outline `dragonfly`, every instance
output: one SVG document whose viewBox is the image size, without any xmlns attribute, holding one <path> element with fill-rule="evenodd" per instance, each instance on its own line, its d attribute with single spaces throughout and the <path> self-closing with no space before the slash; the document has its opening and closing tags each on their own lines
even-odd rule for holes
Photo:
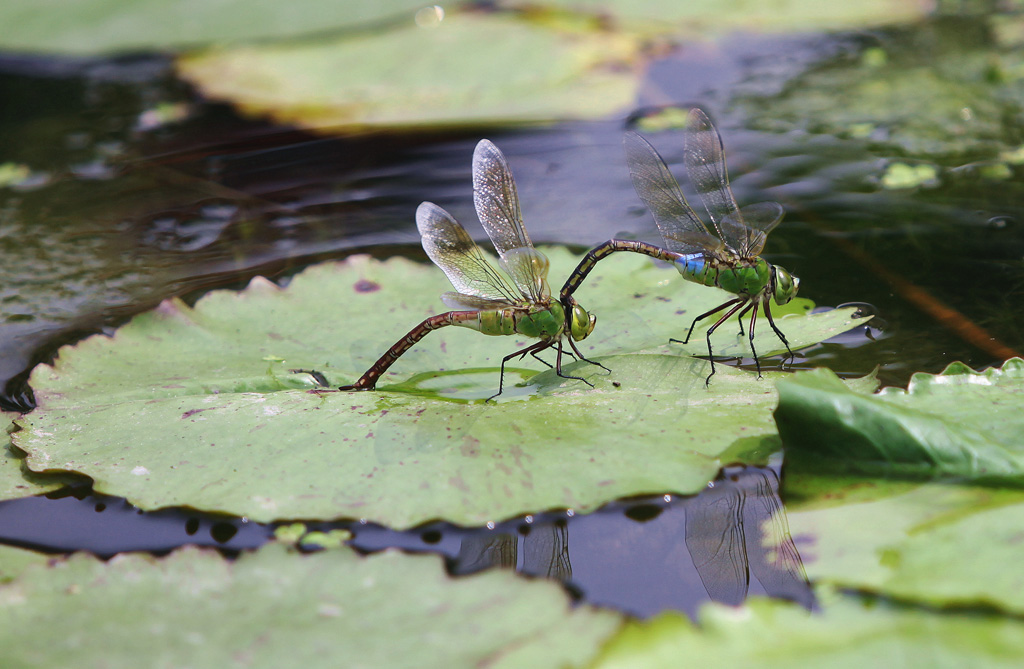
<svg viewBox="0 0 1024 669">
<path fill-rule="evenodd" d="M 373 390 L 380 377 L 405 353 L 430 332 L 448 326 L 469 328 L 487 335 L 519 335 L 540 341 L 502 358 L 498 392 L 487 400 L 502 394 L 505 365 L 511 359 L 530 355 L 551 368 L 537 353 L 552 347 L 557 349 L 555 371 L 560 377 L 589 382 L 562 372 L 563 340 L 567 340 L 576 358 L 604 367 L 584 357 L 575 344 L 593 332 L 597 318 L 575 303 L 566 314 L 560 301 L 552 299 L 547 278 L 549 263 L 547 257 L 535 249 L 524 226 L 514 178 L 505 156 L 491 141 L 484 139 L 477 144 L 473 159 L 474 204 L 479 218 L 499 255 L 498 263 L 504 274 L 493 265 L 463 227 L 446 210 L 431 202 L 421 202 L 416 213 L 416 222 L 426 254 L 446 275 L 456 291 L 442 294 L 442 301 L 453 310 L 427 318 L 411 330 L 382 355 L 356 382 L 338 389 L 352 391 Z"/>
<path fill-rule="evenodd" d="M 707 329 L 706 338 L 711 371 L 706 380 L 707 386 L 716 372 L 711 337 L 720 326 L 735 315 L 739 321 L 741 337 L 744 333 L 742 317 L 749 313 L 748 338 L 759 378 L 762 370 L 754 344 L 755 326 L 760 308 L 788 352 L 787 360 L 794 357 L 788 341 L 773 319 L 770 307 L 772 298 L 779 305 L 787 304 L 797 295 L 800 280 L 780 266 L 771 264 L 759 256 L 769 234 L 781 221 L 785 210 L 777 202 L 763 202 L 740 209 L 730 188 L 723 144 L 720 135 L 706 114 L 700 108 L 693 108 L 688 115 L 685 137 L 684 163 L 692 184 L 703 202 L 714 230 L 710 230 L 691 208 L 664 160 L 650 143 L 635 132 L 626 133 L 624 140 L 627 162 L 635 190 L 654 216 L 667 249 L 640 241 L 612 239 L 590 250 L 567 280 L 559 295 L 565 309 L 571 309 L 576 302 L 572 295 L 599 260 L 615 252 L 626 251 L 639 253 L 671 262 L 685 279 L 706 286 L 715 286 L 733 294 L 733 298 L 694 318 L 684 340 L 670 339 L 677 343 L 688 343 L 697 323 L 724 310 L 724 314 Z"/>
</svg>

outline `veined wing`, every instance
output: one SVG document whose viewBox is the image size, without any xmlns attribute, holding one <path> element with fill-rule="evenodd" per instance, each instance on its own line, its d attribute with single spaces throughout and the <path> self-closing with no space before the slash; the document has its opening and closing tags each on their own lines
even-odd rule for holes
<svg viewBox="0 0 1024 669">
<path fill-rule="evenodd" d="M 550 294 L 547 282 L 548 261 L 544 255 L 535 250 L 523 224 L 519 201 L 513 175 L 503 153 L 489 140 L 483 139 L 478 143 L 474 153 L 473 168 L 474 201 L 478 217 L 500 256 L 502 265 L 512 278 L 522 296 L 534 302 L 546 301 Z"/>
<path fill-rule="evenodd" d="M 503 309 L 513 306 L 506 300 L 501 300 L 489 299 L 465 294 L 457 292 L 446 292 L 441 295 L 441 300 L 449 307 L 456 310 L 475 310 L 479 311 Z"/>
<path fill-rule="evenodd" d="M 504 304 L 513 303 L 519 300 L 518 291 L 509 284 L 487 259 L 479 247 L 457 221 L 442 208 L 430 202 L 422 202 L 415 213 L 423 247 L 429 257 L 446 275 L 459 294 L 488 301 L 499 301 Z"/>
<path fill-rule="evenodd" d="M 721 223 L 722 229 L 742 240 L 737 250 L 741 257 L 748 258 L 759 256 L 764 247 L 768 233 L 776 227 L 784 216 L 784 210 L 781 205 L 775 202 L 764 202 L 746 206 L 738 211 L 738 216 L 730 215 L 723 217 Z"/>
<path fill-rule="evenodd" d="M 743 221 L 730 187 L 722 141 L 719 134 L 705 113 L 700 108 L 694 108 L 690 112 L 687 120 L 684 159 L 689 177 L 720 236 L 727 245 L 742 255 L 741 249 L 746 241 L 746 234 L 739 234 Z M 729 216 L 734 224 L 726 226 L 721 223 Z"/>
<path fill-rule="evenodd" d="M 635 191 L 650 210 L 670 250 L 682 254 L 706 252 L 718 255 L 724 250 L 722 241 L 714 237 L 689 206 L 678 185 L 664 161 L 653 146 L 637 133 L 627 131 L 624 140 L 627 161 Z"/>
<path fill-rule="evenodd" d="M 748 529 L 748 543 L 752 544 L 749 563 L 751 571 L 770 596 L 786 598 L 810 607 L 814 600 L 800 556 L 789 529 L 786 513 L 779 494 L 779 480 L 772 470 L 753 470 L 750 476 L 744 476 L 740 481 L 749 503 L 744 506 L 743 522 Z"/>
<path fill-rule="evenodd" d="M 705 490 L 686 505 L 685 543 L 707 593 L 715 601 L 735 606 L 743 603 L 749 588 L 749 560 L 747 552 L 745 530 L 742 519 L 745 501 L 743 491 L 734 486 L 726 484 Z"/>
</svg>

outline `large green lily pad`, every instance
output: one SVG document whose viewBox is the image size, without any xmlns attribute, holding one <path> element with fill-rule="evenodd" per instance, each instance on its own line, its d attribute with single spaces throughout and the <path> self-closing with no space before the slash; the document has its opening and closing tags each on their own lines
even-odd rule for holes
<svg viewBox="0 0 1024 669">
<path fill-rule="evenodd" d="M 964 667 L 968 666 L 1017 667 L 1024 652 L 1024 623 L 1017 619 L 988 615 L 942 615 L 925 610 L 873 601 L 818 588 L 822 612 L 815 615 L 794 604 L 757 598 L 737 609 L 713 603 L 702 608 L 698 626 L 677 613 L 666 613 L 650 621 L 630 622 L 606 646 L 595 666 L 601 669 L 660 667 L 699 665 L 734 667 L 744 666 L 787 669 L 796 666 L 821 667 Z"/>
<path fill-rule="evenodd" d="M 146 666 L 191 667 L 302 667 L 519 666 L 557 667 L 582 665 L 594 655 L 600 643 L 620 625 L 620 615 L 583 606 L 574 608 L 558 584 L 521 579 L 501 569 L 458 579 L 448 577 L 438 556 L 408 556 L 395 551 L 362 558 L 347 548 L 299 556 L 275 543 L 230 563 L 215 551 L 186 548 L 160 559 L 140 554 L 124 554 L 106 563 L 81 553 L 48 567 L 29 567 L 15 581 L 0 586 L 0 637 L 6 666 L 50 666 L 115 667 Z"/>
<path fill-rule="evenodd" d="M 664 32 L 676 30 L 701 40 L 742 31 L 749 32 L 782 31 L 794 33 L 898 23 L 922 17 L 923 7 L 909 0 L 866 0 L 861 2 L 821 4 L 815 0 L 779 0 L 770 4 L 749 3 L 742 0 L 711 0 L 684 2 L 672 0 L 545 0 L 544 6 L 567 10 L 613 16 L 629 27 Z M 528 0 L 499 0 L 503 7 L 519 7 L 536 5 Z"/>
<path fill-rule="evenodd" d="M 344 36 L 334 40 L 211 50 L 182 57 L 177 65 L 180 75 L 197 85 L 209 98 L 230 101 L 243 112 L 310 129 L 335 129 L 343 127 L 491 124 L 507 122 L 534 122 L 573 118 L 601 118 L 626 109 L 634 100 L 638 81 L 631 64 L 640 46 L 636 38 L 609 32 L 562 32 L 504 15 L 453 15 L 434 27 L 424 29 L 411 22 L 389 31 Z"/>
<path fill-rule="evenodd" d="M 1011 359 L 1001 368 L 977 372 L 958 362 L 937 375 L 915 374 L 906 390 L 889 387 L 877 394 L 866 394 L 846 385 L 825 369 L 798 375 L 779 383 L 780 403 L 775 415 L 780 433 L 786 445 L 790 465 L 796 468 L 849 473 L 943 476 L 967 479 L 1024 483 L 1024 417 L 1024 359 Z"/>
<path fill-rule="evenodd" d="M 814 581 L 872 591 L 933 606 L 980 607 L 1003 610 L 1018 615 L 1024 614 L 1024 569 L 1019 558 L 1020 542 L 1024 532 L 1024 491 L 936 484 L 894 484 L 878 481 L 835 480 L 804 474 L 787 475 L 787 487 L 797 500 L 789 505 L 787 518 L 791 532 L 797 537 L 807 575 Z M 819 491 L 806 498 L 801 497 L 813 488 Z"/>
<path fill-rule="evenodd" d="M 776 400 L 772 379 L 721 365 L 707 389 L 708 363 L 683 354 L 704 349 L 703 339 L 687 346 L 663 345 L 696 315 L 722 301 L 722 292 L 694 285 L 640 256 L 621 254 L 603 262 L 578 294 L 599 316 L 598 328 L 582 349 L 608 366 L 612 374 L 578 361 L 565 369 L 594 383 L 559 378 L 550 370 L 535 375 L 537 361 L 511 362 L 506 372 L 506 390 L 496 403 L 481 401 L 497 391 L 500 358 L 527 343 L 456 328 L 436 330 L 400 359 L 374 392 L 313 394 L 308 375 L 287 373 L 288 368 L 316 368 L 335 385 L 350 382 L 420 319 L 442 310 L 436 295 L 449 287 L 438 269 L 397 258 L 383 263 L 361 257 L 308 269 L 283 290 L 260 278 L 242 293 L 210 293 L 191 310 L 173 301 L 132 321 L 112 338 L 94 337 L 62 350 L 54 367 L 39 367 L 31 378 L 40 407 L 19 422 L 23 429 L 13 437 L 34 471 L 75 471 L 94 478 L 96 491 L 125 497 L 144 509 L 183 505 L 266 521 L 291 518 L 363 517 L 402 528 L 438 517 L 470 525 L 546 508 L 590 509 L 620 496 L 656 492 L 697 492 L 725 462 L 759 461 L 778 446 L 771 414 Z M 819 341 L 860 322 L 847 310 L 808 315 L 810 304 L 805 300 L 789 304 L 777 322 L 796 347 Z M 743 355 L 745 341 L 731 324 L 715 340 L 716 351 Z M 579 258 L 559 249 L 549 251 L 553 277 L 567 276 Z M 762 355 L 781 346 L 768 329 L 757 330 Z"/>
<path fill-rule="evenodd" d="M 398 21 L 411 22 L 418 10 L 423 10 L 418 21 L 424 25 L 434 13 L 426 3 L 409 0 L 378 0 L 374 2 L 333 2 L 329 0 L 299 0 L 285 4 L 271 0 L 224 0 L 213 3 L 196 0 L 77 0 L 46 6 L 30 0 L 7 0 L 0 5 L 0 24 L 6 28 L 0 36 L 0 49 L 87 55 L 186 48 L 209 43 L 232 43 L 276 39 L 316 38 L 327 33 L 358 29 L 370 30 Z M 555 0 L 541 3 L 506 0 L 498 4 L 537 11 L 541 7 L 579 13 L 578 22 L 609 16 L 631 25 L 657 29 L 699 27 L 703 33 L 763 29 L 802 31 L 895 22 L 921 16 L 921 5 L 905 0 L 877 0 L 825 7 L 810 0 L 790 0 L 767 7 L 753 6 L 738 0 L 722 3 L 679 3 L 668 0 L 633 2 L 626 0 Z M 439 2 L 449 14 L 467 2 Z"/>
<path fill-rule="evenodd" d="M 31 0 L 5 0 L 0 6 L 0 24 L 6 28 L 0 35 L 0 50 L 90 55 L 130 51 L 155 51 L 206 44 L 292 38 L 326 31 L 365 27 L 398 17 L 410 20 L 423 3 L 413 0 L 376 0 L 372 2 L 338 2 L 330 0 L 301 0 L 285 3 L 274 0 L 220 0 L 216 2 L 201 0 L 76 0 L 42 5 Z"/>
</svg>

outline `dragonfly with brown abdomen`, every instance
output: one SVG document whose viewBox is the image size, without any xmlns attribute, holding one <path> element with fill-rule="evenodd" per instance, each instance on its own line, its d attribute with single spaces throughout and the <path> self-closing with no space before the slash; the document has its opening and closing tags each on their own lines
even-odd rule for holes
<svg viewBox="0 0 1024 669">
<path fill-rule="evenodd" d="M 502 394 L 505 365 L 511 359 L 531 355 L 550 368 L 536 353 L 554 347 L 557 351 L 555 370 L 560 377 L 588 381 L 562 373 L 562 340 L 567 340 L 576 358 L 586 361 L 574 343 L 587 337 L 594 329 L 596 318 L 574 302 L 566 313 L 559 301 L 552 299 L 547 279 L 549 263 L 547 257 L 534 248 L 523 224 L 517 192 L 511 170 L 502 152 L 489 140 L 481 140 L 475 149 L 473 163 L 474 201 L 478 216 L 499 255 L 498 263 L 508 278 L 491 263 L 463 227 L 445 210 L 431 202 L 423 202 L 417 209 L 416 218 L 424 249 L 432 261 L 445 272 L 456 292 L 443 293 L 442 300 L 454 310 L 427 318 L 398 341 L 353 384 L 342 386 L 339 390 L 374 390 L 380 377 L 405 353 L 431 331 L 448 326 L 469 328 L 487 335 L 519 335 L 540 341 L 502 358 L 498 392 L 489 399 Z"/>
</svg>

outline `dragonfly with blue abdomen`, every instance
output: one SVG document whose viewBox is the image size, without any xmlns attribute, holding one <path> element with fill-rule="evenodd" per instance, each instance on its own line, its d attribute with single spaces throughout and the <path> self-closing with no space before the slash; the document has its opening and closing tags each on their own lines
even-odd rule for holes
<svg viewBox="0 0 1024 669">
<path fill-rule="evenodd" d="M 498 392 L 488 400 L 502 393 L 505 364 L 513 358 L 529 354 L 550 367 L 537 353 L 554 346 L 557 350 L 555 370 L 560 377 L 588 381 L 562 373 L 562 340 L 567 340 L 576 357 L 586 361 L 575 345 L 593 331 L 597 319 L 574 302 L 567 313 L 560 302 L 552 299 L 547 279 L 549 260 L 534 248 L 523 224 L 517 192 L 511 170 L 502 152 L 489 140 L 481 140 L 475 149 L 473 163 L 474 201 L 478 216 L 499 255 L 498 263 L 509 278 L 496 269 L 462 226 L 445 210 L 430 202 L 421 202 L 415 214 L 424 249 L 432 261 L 443 270 L 456 291 L 443 294 L 441 299 L 454 310 L 427 318 L 398 341 L 356 381 L 339 390 L 373 390 L 382 374 L 400 357 L 431 331 L 448 326 L 469 328 L 487 335 L 520 335 L 540 341 L 502 358 Z"/>
<path fill-rule="evenodd" d="M 665 162 L 651 144 L 635 132 L 626 133 L 624 141 L 628 165 L 636 192 L 651 211 L 665 241 L 666 249 L 640 241 L 612 239 L 592 249 L 579 264 L 562 288 L 560 298 L 566 311 L 576 304 L 573 294 L 598 261 L 614 252 L 625 251 L 639 253 L 671 262 L 685 279 L 703 285 L 721 288 L 735 295 L 732 299 L 696 317 L 691 324 L 685 340 L 670 340 L 687 344 L 697 323 L 723 310 L 728 310 L 705 332 L 711 368 L 706 384 L 716 372 L 710 336 L 728 319 L 737 315 L 743 335 L 742 316 L 750 314 L 748 336 L 751 350 L 759 377 L 761 368 L 753 341 L 759 308 L 763 311 L 771 327 L 785 346 L 789 357 L 794 357 L 786 337 L 774 322 L 769 304 L 773 298 L 778 305 L 789 303 L 797 293 L 800 281 L 786 270 L 759 257 L 769 232 L 781 221 L 784 211 L 777 202 L 764 202 L 739 209 L 730 187 L 721 137 L 705 113 L 697 108 L 690 110 L 686 127 L 684 161 L 690 180 L 705 206 L 714 229 L 713 234 L 689 205 Z"/>
</svg>

